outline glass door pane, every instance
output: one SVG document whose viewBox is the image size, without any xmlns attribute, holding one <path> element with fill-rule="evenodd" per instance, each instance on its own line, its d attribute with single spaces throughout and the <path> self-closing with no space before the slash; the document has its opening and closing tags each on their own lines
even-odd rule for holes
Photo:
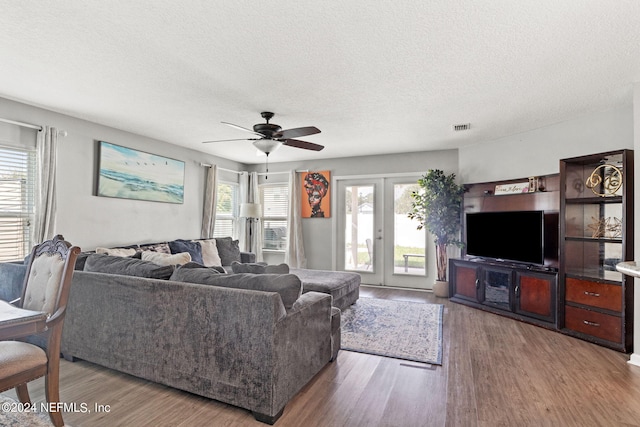
<svg viewBox="0 0 640 427">
<path fill-rule="evenodd" d="M 374 235 L 374 208 L 375 204 L 374 195 L 375 187 L 372 185 L 362 185 L 358 186 L 345 186 L 345 207 L 344 252 L 344 265 L 346 270 L 364 271 L 373 272 L 375 268 L 374 263 L 373 243 Z"/>
<path fill-rule="evenodd" d="M 417 230 L 418 222 L 414 220 L 409 219 L 407 214 L 411 211 L 412 203 L 411 192 L 418 191 L 419 187 L 417 183 L 399 183 L 394 185 L 394 239 L 393 258 L 394 262 L 393 269 L 394 274 L 426 276 L 425 239 L 425 230 Z"/>
</svg>

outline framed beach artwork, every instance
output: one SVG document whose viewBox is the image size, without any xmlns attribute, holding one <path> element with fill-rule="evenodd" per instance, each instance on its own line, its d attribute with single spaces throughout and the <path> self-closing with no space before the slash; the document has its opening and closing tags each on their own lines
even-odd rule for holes
<svg viewBox="0 0 640 427">
<path fill-rule="evenodd" d="M 96 194 L 99 196 L 180 204 L 184 202 L 184 180 L 185 166 L 184 162 L 144 152 L 103 141 L 99 141 L 97 189 Z"/>
</svg>

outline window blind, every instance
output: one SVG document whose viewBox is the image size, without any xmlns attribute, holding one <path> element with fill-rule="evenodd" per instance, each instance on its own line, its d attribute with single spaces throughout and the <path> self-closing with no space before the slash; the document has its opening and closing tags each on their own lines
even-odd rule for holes
<svg viewBox="0 0 640 427">
<path fill-rule="evenodd" d="M 13 261 L 22 259 L 30 252 L 30 237 L 34 215 L 36 155 L 34 149 L 24 149 L 0 147 L 0 261 Z"/>
<path fill-rule="evenodd" d="M 236 214 L 238 207 L 238 184 L 220 182 L 217 187 L 216 214 L 213 237 L 228 237 L 233 235 L 234 224 L 236 220 Z"/>
<path fill-rule="evenodd" d="M 263 207 L 263 218 L 262 222 L 263 232 L 263 248 L 273 250 L 283 250 L 286 248 L 287 230 L 287 220 L 289 200 L 289 191 L 288 184 L 271 184 L 260 186 L 261 200 Z"/>
</svg>

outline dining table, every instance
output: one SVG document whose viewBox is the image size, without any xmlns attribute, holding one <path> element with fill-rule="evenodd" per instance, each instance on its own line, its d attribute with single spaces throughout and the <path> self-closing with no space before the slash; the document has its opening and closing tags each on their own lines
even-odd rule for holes
<svg viewBox="0 0 640 427">
<path fill-rule="evenodd" d="M 13 339 L 38 333 L 46 330 L 46 321 L 49 313 L 24 309 L 15 306 L 6 301 L 0 301 L 0 341 Z"/>
</svg>

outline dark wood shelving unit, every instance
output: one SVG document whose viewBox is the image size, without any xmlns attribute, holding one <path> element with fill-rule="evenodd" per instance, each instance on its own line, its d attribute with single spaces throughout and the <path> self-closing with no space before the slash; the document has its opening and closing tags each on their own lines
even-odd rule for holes
<svg viewBox="0 0 640 427">
<path fill-rule="evenodd" d="M 630 352 L 633 348 L 633 280 L 615 270 L 617 262 L 634 259 L 633 234 L 633 150 L 620 150 L 615 151 L 560 160 L 561 201 L 560 224 L 560 261 L 558 299 L 558 327 L 563 333 L 624 352 Z M 607 179 L 614 185 L 606 186 Z M 613 192 L 618 183 L 622 185 Z"/>
</svg>

